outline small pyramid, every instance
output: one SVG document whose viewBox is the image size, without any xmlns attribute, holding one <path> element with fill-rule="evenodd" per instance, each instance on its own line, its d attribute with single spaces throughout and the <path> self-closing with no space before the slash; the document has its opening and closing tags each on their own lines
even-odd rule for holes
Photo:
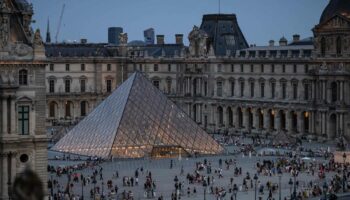
<svg viewBox="0 0 350 200">
<path fill-rule="evenodd" d="M 104 158 L 116 157 L 119 158 L 134 158 L 147 157 L 154 154 L 158 149 L 162 149 L 160 153 L 167 151 L 174 153 L 173 151 L 185 152 L 187 155 L 202 154 L 217 154 L 223 152 L 223 148 L 209 135 L 202 129 L 188 116 L 162 93 L 161 91 L 156 88 L 140 73 L 135 73 L 129 78 L 77 125 L 53 147 L 51 150 L 89 156 L 96 156 Z"/>
</svg>

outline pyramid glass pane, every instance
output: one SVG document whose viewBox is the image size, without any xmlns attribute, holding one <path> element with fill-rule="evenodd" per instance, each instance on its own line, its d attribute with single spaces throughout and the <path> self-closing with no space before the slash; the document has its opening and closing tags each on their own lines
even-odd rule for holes
<svg viewBox="0 0 350 200">
<path fill-rule="evenodd" d="M 69 133 L 54 147 L 56 150 L 94 156 L 128 158 L 133 158 L 157 155 L 157 149 L 162 153 L 168 150 L 172 152 L 178 150 L 183 153 L 190 154 L 200 153 L 201 154 L 215 154 L 223 152 L 223 148 L 203 130 L 179 108 L 171 101 L 159 90 L 152 85 L 142 74 L 135 73 L 109 97 Z"/>
</svg>

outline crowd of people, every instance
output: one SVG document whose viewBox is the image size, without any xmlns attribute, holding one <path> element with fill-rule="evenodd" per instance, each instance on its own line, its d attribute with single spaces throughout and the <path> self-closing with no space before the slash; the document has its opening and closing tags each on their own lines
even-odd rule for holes
<svg viewBox="0 0 350 200">
<path fill-rule="evenodd" d="M 266 147 L 264 139 L 260 138 L 251 139 L 250 144 L 246 138 L 232 137 L 221 138 L 226 144 L 236 147 L 237 154 L 224 156 L 199 159 L 190 167 L 178 166 L 174 169 L 174 161 L 170 160 L 169 172 L 176 173 L 173 179 L 174 186 L 170 193 L 166 193 L 158 189 L 155 178 L 150 169 L 145 170 L 143 166 L 136 168 L 133 174 L 123 174 L 119 179 L 119 171 L 113 172 L 111 177 L 107 176 L 102 167 L 104 161 L 100 159 L 90 159 L 71 166 L 57 166 L 49 165 L 48 170 L 51 175 L 48 182 L 48 186 L 51 193 L 51 198 L 55 200 L 63 200 L 70 199 L 77 200 L 82 198 L 83 193 L 77 192 L 90 187 L 89 199 L 112 199 L 131 200 L 135 199 L 134 191 L 143 190 L 142 198 L 163 200 L 165 196 L 173 200 L 185 198 L 190 199 L 198 196 L 199 190 L 203 191 L 200 195 L 207 195 L 219 200 L 237 200 L 237 195 L 256 192 L 257 199 L 275 199 L 282 189 L 289 191 L 288 195 L 284 192 L 283 199 L 288 199 L 293 195 L 299 200 L 326 195 L 332 195 L 350 189 L 347 181 L 350 177 L 350 172 L 347 165 L 336 163 L 328 151 L 324 149 L 315 149 L 298 146 L 290 146 L 286 144 L 278 146 L 266 146 L 270 148 L 284 149 L 283 153 L 271 155 L 258 154 L 257 149 Z M 256 161 L 252 168 L 244 168 L 239 161 L 239 156 L 253 156 Z M 329 153 L 323 157 L 327 160 L 319 161 L 315 159 L 303 159 L 303 152 L 315 154 L 321 151 Z M 301 181 L 300 176 L 309 176 L 308 181 Z M 141 179 L 144 183 L 142 188 L 139 183 Z M 284 184 L 281 184 L 281 179 L 284 179 Z M 66 175 L 68 179 L 64 180 Z M 180 168 L 181 170 L 176 172 Z"/>
</svg>

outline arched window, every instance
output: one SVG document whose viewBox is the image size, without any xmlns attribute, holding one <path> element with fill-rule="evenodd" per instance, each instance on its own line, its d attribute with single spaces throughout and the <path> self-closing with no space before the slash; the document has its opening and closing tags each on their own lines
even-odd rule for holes
<svg viewBox="0 0 350 200">
<path fill-rule="evenodd" d="M 324 57 L 326 52 L 326 41 L 324 37 L 321 39 L 321 56 Z"/>
<path fill-rule="evenodd" d="M 342 52 L 342 44 L 341 39 L 339 36 L 336 41 L 336 52 L 337 56 L 341 56 Z"/>
<path fill-rule="evenodd" d="M 28 74 L 27 70 L 23 69 L 19 71 L 19 84 L 22 85 L 27 85 L 28 83 Z"/>
</svg>

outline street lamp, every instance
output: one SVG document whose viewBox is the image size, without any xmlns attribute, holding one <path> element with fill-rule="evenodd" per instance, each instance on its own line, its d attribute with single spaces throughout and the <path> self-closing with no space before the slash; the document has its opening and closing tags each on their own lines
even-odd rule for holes
<svg viewBox="0 0 350 200">
<path fill-rule="evenodd" d="M 81 182 L 82 190 L 81 195 L 81 199 L 84 200 L 84 186 L 85 182 L 84 184 L 85 180 L 85 177 L 84 179 L 83 175 L 81 175 Z"/>
<path fill-rule="evenodd" d="M 291 199 L 294 200 L 298 199 L 297 198 L 296 183 L 296 178 L 297 174 L 296 169 L 295 167 L 294 170 L 292 174 L 293 175 L 294 183 L 294 189 L 293 194 Z"/>
<path fill-rule="evenodd" d="M 51 197 L 52 199 L 54 195 L 53 192 L 53 176 L 51 171 L 50 175 L 51 179 L 51 186 L 50 184 L 51 188 L 50 189 L 51 193 Z"/>
<path fill-rule="evenodd" d="M 291 178 L 290 179 L 288 183 L 290 186 L 290 195 L 292 198 L 292 186 L 293 182 Z"/>
<path fill-rule="evenodd" d="M 257 174 L 254 175 L 255 185 L 255 200 L 257 199 L 257 182 L 258 178 Z"/>
<path fill-rule="evenodd" d="M 281 183 L 282 173 L 280 170 L 278 174 L 279 180 L 279 200 L 283 199 L 281 197 Z"/>
<path fill-rule="evenodd" d="M 324 199 L 327 200 L 327 194 L 328 186 L 326 182 L 325 181 L 323 185 Z"/>
<path fill-rule="evenodd" d="M 345 152 L 343 154 L 343 192 L 345 193 L 346 192 L 345 185 L 345 181 L 346 177 L 345 173 L 346 161 L 347 156 Z"/>
</svg>

